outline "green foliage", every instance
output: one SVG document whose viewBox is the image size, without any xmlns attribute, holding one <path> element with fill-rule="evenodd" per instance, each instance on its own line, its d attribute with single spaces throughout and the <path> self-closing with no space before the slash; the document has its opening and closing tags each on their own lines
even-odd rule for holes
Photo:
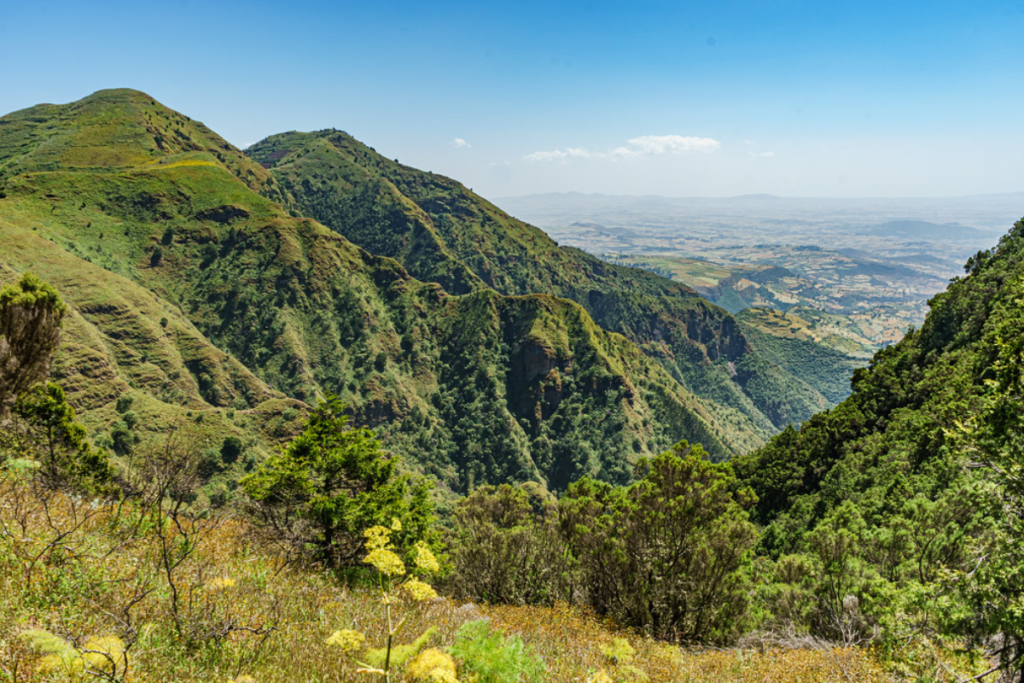
<svg viewBox="0 0 1024 683">
<path fill-rule="evenodd" d="M 557 526 L 558 512 L 556 502 L 537 493 L 532 502 L 527 488 L 504 485 L 497 487 L 484 486 L 478 488 L 457 504 L 453 519 L 455 534 L 450 544 L 453 566 L 452 587 L 457 594 L 474 600 L 499 604 L 550 604 L 567 596 L 568 582 L 568 564 Z"/>
<path fill-rule="evenodd" d="M 407 546 L 406 539 L 423 539 L 427 534 L 432 516 L 425 483 L 411 488 L 408 477 L 397 475 L 395 458 L 387 458 L 371 430 L 347 428 L 348 419 L 340 400 L 322 400 L 309 417 L 302 432 L 279 453 L 272 456 L 255 472 L 242 480 L 241 485 L 251 500 L 254 517 L 269 534 L 298 550 L 310 549 L 316 559 L 332 566 L 355 565 L 364 549 L 363 530 L 398 519 L 402 525 L 395 537 L 400 547 Z"/>
<path fill-rule="evenodd" d="M 382 668 L 388 663 L 392 666 L 400 667 L 421 651 L 436 633 L 436 627 L 430 627 L 414 640 L 409 643 L 397 645 L 390 648 L 370 648 L 364 653 L 363 658 L 368 665 L 377 668 Z"/>
<path fill-rule="evenodd" d="M 93 447 L 88 441 L 85 428 L 77 422 L 74 409 L 68 404 L 63 389 L 52 381 L 38 386 L 18 397 L 12 411 L 14 422 L 0 439 L 0 447 L 23 458 L 27 454 L 39 463 L 37 473 L 47 486 L 95 492 L 110 491 L 113 484 L 113 469 L 106 453 Z"/>
<path fill-rule="evenodd" d="M 0 419 L 4 416 L 14 400 L 35 384 L 46 378 L 52 357 L 60 341 L 60 327 L 67 308 L 55 289 L 31 273 L 25 273 L 17 283 L 0 288 Z"/>
<path fill-rule="evenodd" d="M 479 683 L 523 683 L 542 680 L 545 668 L 540 658 L 533 654 L 530 648 L 526 647 L 518 636 L 504 636 L 493 628 L 488 620 L 478 620 L 464 624 L 456 633 L 455 641 L 450 650 L 452 654 L 460 662 L 463 669 L 476 676 Z"/>
<path fill-rule="evenodd" d="M 682 443 L 651 461 L 646 476 L 628 488 L 616 488 L 585 478 L 570 487 L 560 506 L 560 526 L 579 569 L 579 584 L 588 601 L 599 613 L 611 615 L 621 623 L 648 631 L 658 637 L 686 641 L 725 642 L 742 631 L 746 609 L 747 579 L 744 570 L 757 536 L 745 510 L 754 500 L 748 488 L 740 487 L 728 466 L 709 463 L 702 448 Z"/>
</svg>

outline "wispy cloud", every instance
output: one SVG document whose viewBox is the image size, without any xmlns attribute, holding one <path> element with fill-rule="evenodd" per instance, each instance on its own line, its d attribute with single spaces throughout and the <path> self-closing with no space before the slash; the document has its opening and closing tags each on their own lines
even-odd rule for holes
<svg viewBox="0 0 1024 683">
<path fill-rule="evenodd" d="M 601 159 L 615 161 L 646 156 L 655 156 L 669 154 L 681 154 L 689 152 L 712 152 L 720 148 L 721 143 L 713 138 L 675 135 L 647 135 L 628 140 L 626 145 L 603 152 L 595 152 L 582 148 L 570 148 L 536 152 L 526 155 L 523 159 L 533 162 L 566 162 L 573 159 Z"/>
<path fill-rule="evenodd" d="M 747 153 L 752 157 L 769 158 L 775 156 L 775 153 L 771 151 L 759 152 L 751 152 Z"/>
<path fill-rule="evenodd" d="M 471 144 L 464 139 L 457 136 L 453 141 L 453 146 L 458 149 L 467 148 L 471 148 Z"/>
</svg>

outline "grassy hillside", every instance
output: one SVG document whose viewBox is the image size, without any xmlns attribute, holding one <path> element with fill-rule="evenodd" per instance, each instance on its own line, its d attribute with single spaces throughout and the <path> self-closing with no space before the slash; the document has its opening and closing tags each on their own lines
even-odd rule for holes
<svg viewBox="0 0 1024 683">
<path fill-rule="evenodd" d="M 423 172 L 387 159 L 343 132 L 328 130 L 312 133 L 287 133 L 273 136 L 249 148 L 246 152 L 270 170 L 287 196 L 286 205 L 294 214 L 313 217 L 369 251 L 397 259 L 414 277 L 441 284 L 447 291 L 457 293 L 488 287 L 508 296 L 544 292 L 575 300 L 604 328 L 623 334 L 666 368 L 676 380 L 729 419 L 736 434 L 754 431 L 762 439 L 789 423 L 802 421 L 831 404 L 819 391 L 752 349 L 739 325 L 725 311 L 704 301 L 689 287 L 645 271 L 608 264 L 577 249 L 561 248 L 539 229 L 515 219 L 455 181 L 440 175 Z"/>
<path fill-rule="evenodd" d="M 332 392 L 350 404 L 358 422 L 378 427 L 387 445 L 458 491 L 483 482 L 537 480 L 557 489 L 586 472 L 615 482 L 630 478 L 632 461 L 687 437 L 722 459 L 759 443 L 758 433 L 741 413 L 716 406 L 711 410 L 624 337 L 603 331 L 580 305 L 547 295 L 501 296 L 489 288 L 467 286 L 461 297 L 415 279 L 393 259 L 372 255 L 313 220 L 289 216 L 276 201 L 286 196 L 264 170 L 204 127 L 133 90 L 103 91 L 71 105 L 35 107 L 0 119 L 0 216 L 3 223 L 1 264 L 10 276 L 30 268 L 57 285 L 75 312 L 59 368 L 72 400 L 93 427 L 102 431 L 116 419 L 112 400 L 128 387 L 137 396 L 149 429 L 161 430 L 180 416 L 196 421 L 202 412 L 215 421 L 249 419 L 267 433 L 267 445 L 300 415 L 303 403 Z"/>
<path fill-rule="evenodd" d="M 143 511 L 133 504 L 83 505 L 81 501 L 55 493 L 47 498 L 47 516 L 38 504 L 18 518 L 23 533 L 0 554 L 0 676 L 11 682 L 93 680 L 68 674 L 87 662 L 108 680 L 146 682 L 255 681 L 266 683 L 305 681 L 355 682 L 368 680 L 344 651 L 326 642 L 339 628 L 364 631 L 371 647 L 384 643 L 386 628 L 379 595 L 368 580 L 345 586 L 328 573 L 285 564 L 239 521 L 226 519 L 199 519 L 185 525 L 192 546 L 169 575 L 155 570 L 162 556 L 160 528 L 133 523 Z M 610 625 L 581 610 L 568 607 L 479 607 L 443 598 L 423 604 L 400 600 L 392 608 L 407 619 L 395 642 L 405 644 L 430 627 L 437 627 L 426 643 L 430 648 L 451 649 L 461 625 L 486 618 L 500 638 L 518 637 L 529 654 L 542 661 L 545 673 L 530 683 L 574 681 L 663 681 L 751 683 L 768 680 L 784 683 L 832 680 L 880 683 L 914 678 L 888 674 L 876 653 L 852 648 L 687 651 Z M 0 484 L 5 500 L 29 503 L 33 494 L 4 475 Z M 409 680 L 410 665 L 395 666 L 392 680 Z M 61 533 L 62 554 L 45 551 L 55 534 Z M 473 680 L 466 674 L 473 661 L 458 660 L 460 681 Z M 13 505 L 0 509 L 0 522 L 12 522 Z M 175 603 L 175 590 L 190 597 Z M 59 656 L 42 649 L 55 643 Z M 37 562 L 19 562 L 38 553 Z"/>
</svg>

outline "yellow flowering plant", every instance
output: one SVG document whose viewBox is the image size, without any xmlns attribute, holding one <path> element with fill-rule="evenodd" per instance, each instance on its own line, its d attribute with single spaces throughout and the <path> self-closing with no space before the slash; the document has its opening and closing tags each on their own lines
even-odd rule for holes
<svg viewBox="0 0 1024 683">
<path fill-rule="evenodd" d="M 337 630 L 326 640 L 327 644 L 337 647 L 353 658 L 359 668 L 356 672 L 378 676 L 390 683 L 392 667 L 401 665 L 415 656 L 423 649 L 436 629 L 432 627 L 409 644 L 396 645 L 394 639 L 405 623 L 406 616 L 397 621 L 393 609 L 401 601 L 406 599 L 418 603 L 438 598 L 432 586 L 419 577 L 439 573 L 440 565 L 429 547 L 422 541 L 415 544 L 414 567 L 408 569 L 391 542 L 391 534 L 401 530 L 401 522 L 394 518 L 390 527 L 377 525 L 365 530 L 364 535 L 367 554 L 363 561 L 376 569 L 379 589 L 387 623 L 387 641 L 383 648 L 368 648 L 359 659 L 353 656 L 364 647 L 365 637 L 362 633 L 348 629 Z M 445 679 L 457 683 L 453 676 Z"/>
</svg>

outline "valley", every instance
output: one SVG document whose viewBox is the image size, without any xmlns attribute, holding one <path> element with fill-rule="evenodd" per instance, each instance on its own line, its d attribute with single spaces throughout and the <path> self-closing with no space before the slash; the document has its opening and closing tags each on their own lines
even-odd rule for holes
<svg viewBox="0 0 1024 683">
<path fill-rule="evenodd" d="M 984 196 L 934 200 L 912 199 L 841 200 L 785 198 L 762 195 L 717 199 L 683 199 L 552 194 L 503 199 L 508 210 L 545 228 L 561 244 L 580 247 L 610 262 L 644 268 L 693 287 L 705 297 L 765 332 L 810 338 L 864 361 L 881 347 L 898 341 L 909 327 L 921 326 L 927 311 L 927 301 L 963 272 L 962 264 L 978 250 L 992 247 L 1002 226 L 1015 220 L 1021 197 L 1017 195 Z"/>
</svg>

